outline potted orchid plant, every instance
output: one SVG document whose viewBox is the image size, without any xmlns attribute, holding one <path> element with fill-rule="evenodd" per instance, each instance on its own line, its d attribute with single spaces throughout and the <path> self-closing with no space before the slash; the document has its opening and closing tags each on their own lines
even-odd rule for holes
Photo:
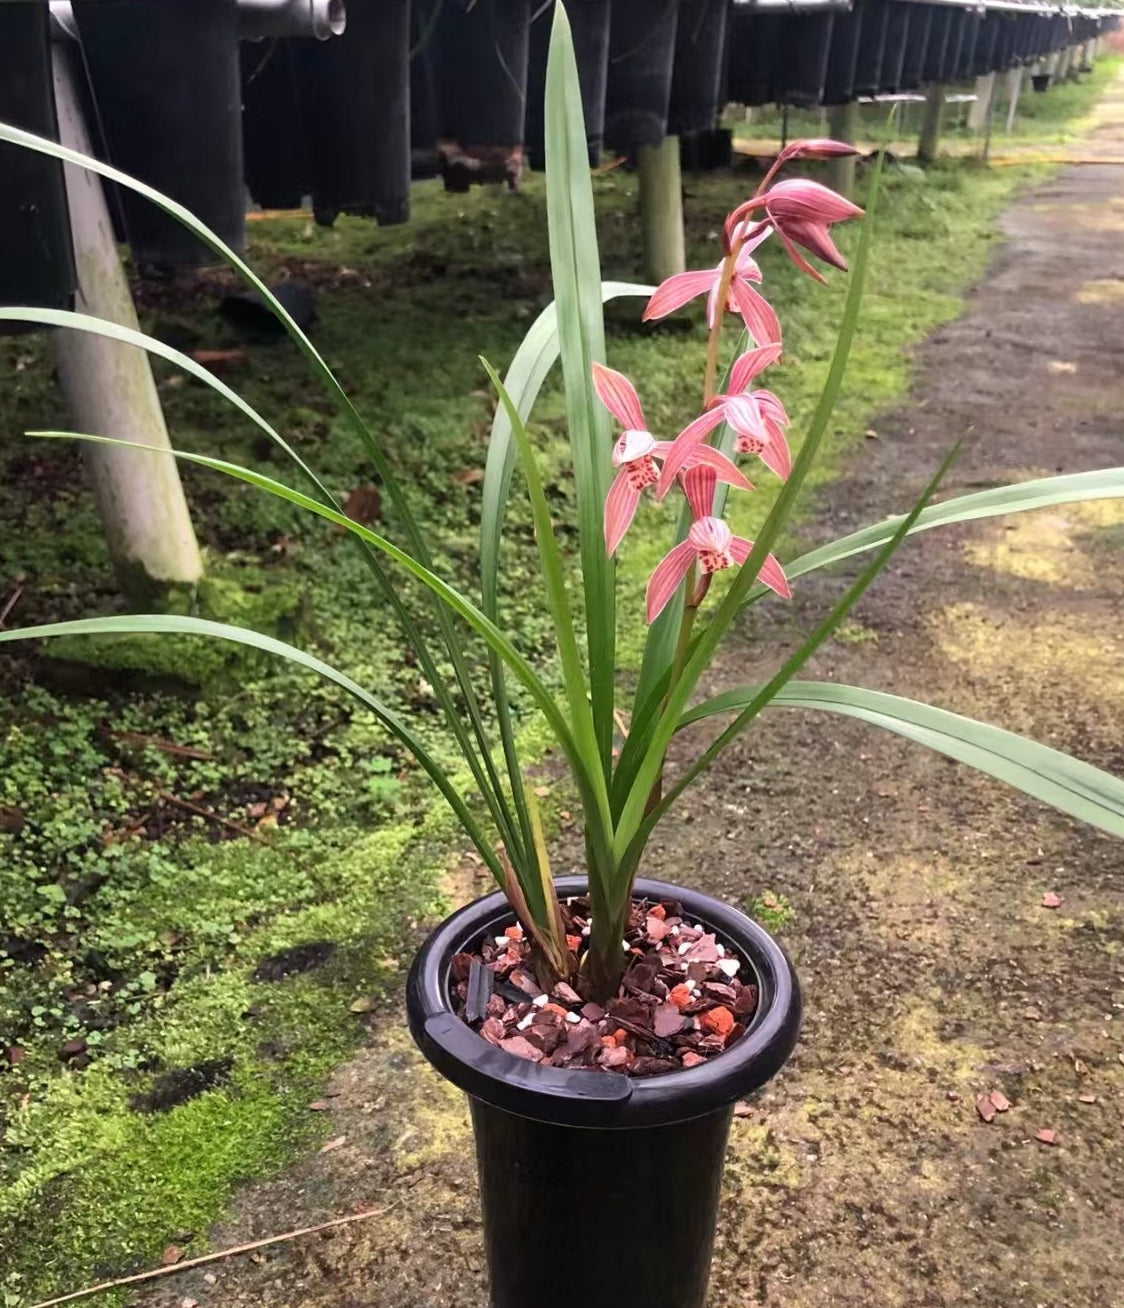
<svg viewBox="0 0 1124 1308">
<path fill-rule="evenodd" d="M 799 141 L 784 149 L 754 195 L 728 215 L 718 267 L 679 274 L 655 289 L 601 281 L 581 100 L 568 20 L 556 4 L 546 89 L 548 218 L 555 300 L 533 324 L 503 379 L 485 363 L 498 397 L 483 485 L 480 598 L 471 598 L 441 578 L 391 461 L 313 345 L 244 261 L 178 203 L 104 164 L 6 125 L 0 137 L 99 173 L 149 199 L 202 240 L 265 298 L 365 444 L 403 533 L 400 543 L 349 519 L 326 485 L 261 414 L 200 364 L 148 336 L 77 313 L 45 309 L 0 309 L 0 319 L 102 333 L 157 353 L 212 387 L 288 454 L 309 488 L 302 491 L 250 469 L 195 453 L 178 457 L 250 483 L 350 532 L 434 690 L 476 792 L 467 797 L 409 722 L 375 692 L 306 651 L 253 631 L 181 615 L 113 616 L 0 632 L 0 642 L 97 632 L 206 634 L 275 654 L 324 676 L 369 709 L 411 753 L 449 803 L 499 889 L 441 923 L 414 960 L 407 993 L 410 1028 L 428 1060 L 471 1096 L 494 1302 L 497 1308 L 554 1308 L 575 1296 L 574 1267 L 583 1268 L 581 1295 L 594 1305 L 638 1302 L 649 1308 L 700 1308 L 704 1304 L 723 1155 L 734 1102 L 772 1077 L 793 1050 L 800 1023 L 799 985 L 786 955 L 762 928 L 729 906 L 676 883 L 677 868 L 650 882 L 638 876 L 655 827 L 730 742 L 772 705 L 821 708 L 889 729 L 1001 778 L 1060 810 L 1124 834 L 1124 782 L 1054 750 L 948 711 L 857 687 L 796 680 L 908 535 L 944 524 L 1075 500 L 1124 495 L 1124 469 L 1051 478 L 930 504 L 943 468 L 913 508 L 782 565 L 774 551 L 822 442 L 847 361 L 871 247 L 877 169 L 834 357 L 820 403 L 793 456 L 784 401 L 757 381 L 783 354 L 781 323 L 761 291 L 755 248 L 777 240 L 802 273 L 824 280 L 812 259 L 845 270 L 830 229 L 863 211 L 812 180 L 781 175 L 788 164 L 852 151 L 835 141 Z M 697 417 L 671 441 L 650 432 L 637 386 L 606 362 L 602 302 L 617 295 L 644 295 L 650 320 L 705 296 L 708 342 Z M 788 595 L 799 576 L 861 553 L 872 556 L 829 611 L 767 681 L 700 700 L 698 686 L 719 643 L 747 607 Z M 503 630 L 499 583 L 502 527 L 517 468 L 528 493 L 564 688 L 558 697 Z M 517 741 L 508 685 L 515 681 L 546 720 L 580 797 L 586 852 L 580 875 L 556 877 Z M 626 715 L 618 669 L 615 560 L 643 498 L 679 503 L 670 549 L 647 583 L 647 647 Z M 580 528 L 580 597 L 570 591 L 527 421 L 543 381 L 560 357 Z M 777 498 L 754 542 L 735 534 L 724 519 L 727 495 L 752 493 L 750 474 L 778 479 Z M 725 723 L 671 786 L 663 778 L 669 744 L 689 725 L 712 719 Z M 436 643 L 424 634 L 397 585 L 403 575 L 422 583 L 435 621 Z M 490 715 L 464 644 L 465 629 L 486 649 Z"/>
</svg>

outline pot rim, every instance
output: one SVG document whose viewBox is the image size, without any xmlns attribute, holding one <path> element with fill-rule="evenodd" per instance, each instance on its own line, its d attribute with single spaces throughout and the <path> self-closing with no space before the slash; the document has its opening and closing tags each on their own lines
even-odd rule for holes
<svg viewBox="0 0 1124 1308">
<path fill-rule="evenodd" d="M 476 1099 L 521 1116 L 558 1125 L 597 1128 L 623 1128 L 665 1125 L 724 1110 L 771 1079 L 791 1055 L 799 1033 L 802 1010 L 799 982 L 789 958 L 768 932 L 737 909 L 699 891 L 656 880 L 638 879 L 634 887 L 635 897 L 678 900 L 691 920 L 701 922 L 750 961 L 758 987 L 759 1006 L 749 1029 L 731 1049 L 697 1067 L 635 1079 L 616 1073 L 539 1066 L 488 1043 L 453 1012 L 448 998 L 452 956 L 514 921 L 514 912 L 503 893 L 496 891 L 455 912 L 434 930 L 415 957 L 407 985 L 407 1009 L 411 1034 L 426 1058 L 444 1077 Z M 556 891 L 563 897 L 585 893 L 588 884 L 584 875 L 556 878 Z"/>
</svg>

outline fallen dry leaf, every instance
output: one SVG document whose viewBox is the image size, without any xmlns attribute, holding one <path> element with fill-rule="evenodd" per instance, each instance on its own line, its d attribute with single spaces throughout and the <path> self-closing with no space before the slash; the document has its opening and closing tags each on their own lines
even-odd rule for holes
<svg viewBox="0 0 1124 1308">
<path fill-rule="evenodd" d="M 1091 1094 L 1083 1094 L 1078 1096 L 1078 1102 L 1085 1104 L 1092 1104 L 1096 1103 L 1096 1096 Z"/>
<path fill-rule="evenodd" d="M 1041 1129 L 1036 1133 L 1035 1138 L 1037 1141 L 1050 1146 L 1055 1146 L 1059 1144 L 1060 1140 L 1059 1134 L 1056 1130 L 1050 1129 Z"/>
<path fill-rule="evenodd" d="M 744 1118 L 752 1116 L 753 1112 L 752 1106 L 747 1101 L 738 1101 L 735 1105 L 733 1112 L 734 1118 Z"/>
<path fill-rule="evenodd" d="M 356 1013 L 366 1013 L 372 1011 L 375 1006 L 375 1000 L 370 996 L 360 996 L 349 1005 L 349 1011 Z"/>
<path fill-rule="evenodd" d="M 346 1135 L 341 1135 L 327 1141 L 318 1151 L 323 1154 L 339 1149 L 346 1141 Z"/>
<path fill-rule="evenodd" d="M 550 787 L 546 785 L 541 785 L 534 787 L 534 794 L 540 798 L 546 798 L 550 793 Z"/>
<path fill-rule="evenodd" d="M 485 474 L 483 469 L 479 468 L 469 468 L 454 474 L 454 480 L 462 484 L 468 485 L 477 483 L 483 480 Z"/>
<path fill-rule="evenodd" d="M 180 1262 L 184 1256 L 184 1252 L 182 1248 L 176 1245 L 169 1245 L 164 1249 L 161 1259 L 163 1265 L 169 1266 L 174 1265 Z"/>
<path fill-rule="evenodd" d="M 311 1102 L 308 1106 L 310 1111 L 319 1112 L 327 1111 L 331 1106 L 328 1100 L 321 1099 Z"/>
<path fill-rule="evenodd" d="M 990 1094 L 986 1094 L 979 1097 L 976 1102 L 976 1109 L 981 1119 L 986 1123 L 992 1122 L 996 1116 L 997 1110 Z"/>
<path fill-rule="evenodd" d="M 1042 897 L 1042 906 L 1051 909 L 1059 908 L 1064 902 L 1064 897 L 1053 891 L 1046 891 Z"/>
</svg>

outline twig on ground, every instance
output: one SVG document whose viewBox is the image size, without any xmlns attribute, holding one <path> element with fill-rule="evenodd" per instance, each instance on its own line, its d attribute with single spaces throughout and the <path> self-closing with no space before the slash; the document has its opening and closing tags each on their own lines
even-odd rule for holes
<svg viewBox="0 0 1124 1308">
<path fill-rule="evenodd" d="M 24 586 L 21 584 L 16 586 L 9 596 L 2 609 L 0 609 L 0 626 L 3 626 L 6 620 L 10 615 L 24 592 Z"/>
<path fill-rule="evenodd" d="M 285 1233 L 250 1242 L 166 1266 L 103 1282 L 35 1304 L 31 1308 L 49 1308 L 103 1292 L 176 1273 L 237 1255 L 251 1252 L 270 1246 L 370 1218 L 386 1214 L 395 1205 L 390 1205 L 336 1218 L 318 1224 L 296 1229 Z"/>
<path fill-rule="evenodd" d="M 169 793 L 158 789 L 155 793 L 157 800 L 168 803 L 226 827 L 243 836 L 260 841 L 264 840 L 261 833 L 209 809 Z"/>
<path fill-rule="evenodd" d="M 172 755 L 203 761 L 214 761 L 215 755 L 192 747 L 180 745 L 171 741 L 137 732 L 105 727 L 101 729 L 110 737 L 128 744 L 144 747 L 148 746 Z"/>
</svg>

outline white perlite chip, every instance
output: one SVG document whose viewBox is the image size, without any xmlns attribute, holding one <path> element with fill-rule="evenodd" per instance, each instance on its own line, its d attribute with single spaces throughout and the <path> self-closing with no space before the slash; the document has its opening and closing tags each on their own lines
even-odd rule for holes
<svg viewBox="0 0 1124 1308">
<path fill-rule="evenodd" d="M 717 966 L 723 973 L 732 978 L 740 969 L 740 964 L 739 960 L 732 958 L 723 958 L 718 961 Z"/>
</svg>

